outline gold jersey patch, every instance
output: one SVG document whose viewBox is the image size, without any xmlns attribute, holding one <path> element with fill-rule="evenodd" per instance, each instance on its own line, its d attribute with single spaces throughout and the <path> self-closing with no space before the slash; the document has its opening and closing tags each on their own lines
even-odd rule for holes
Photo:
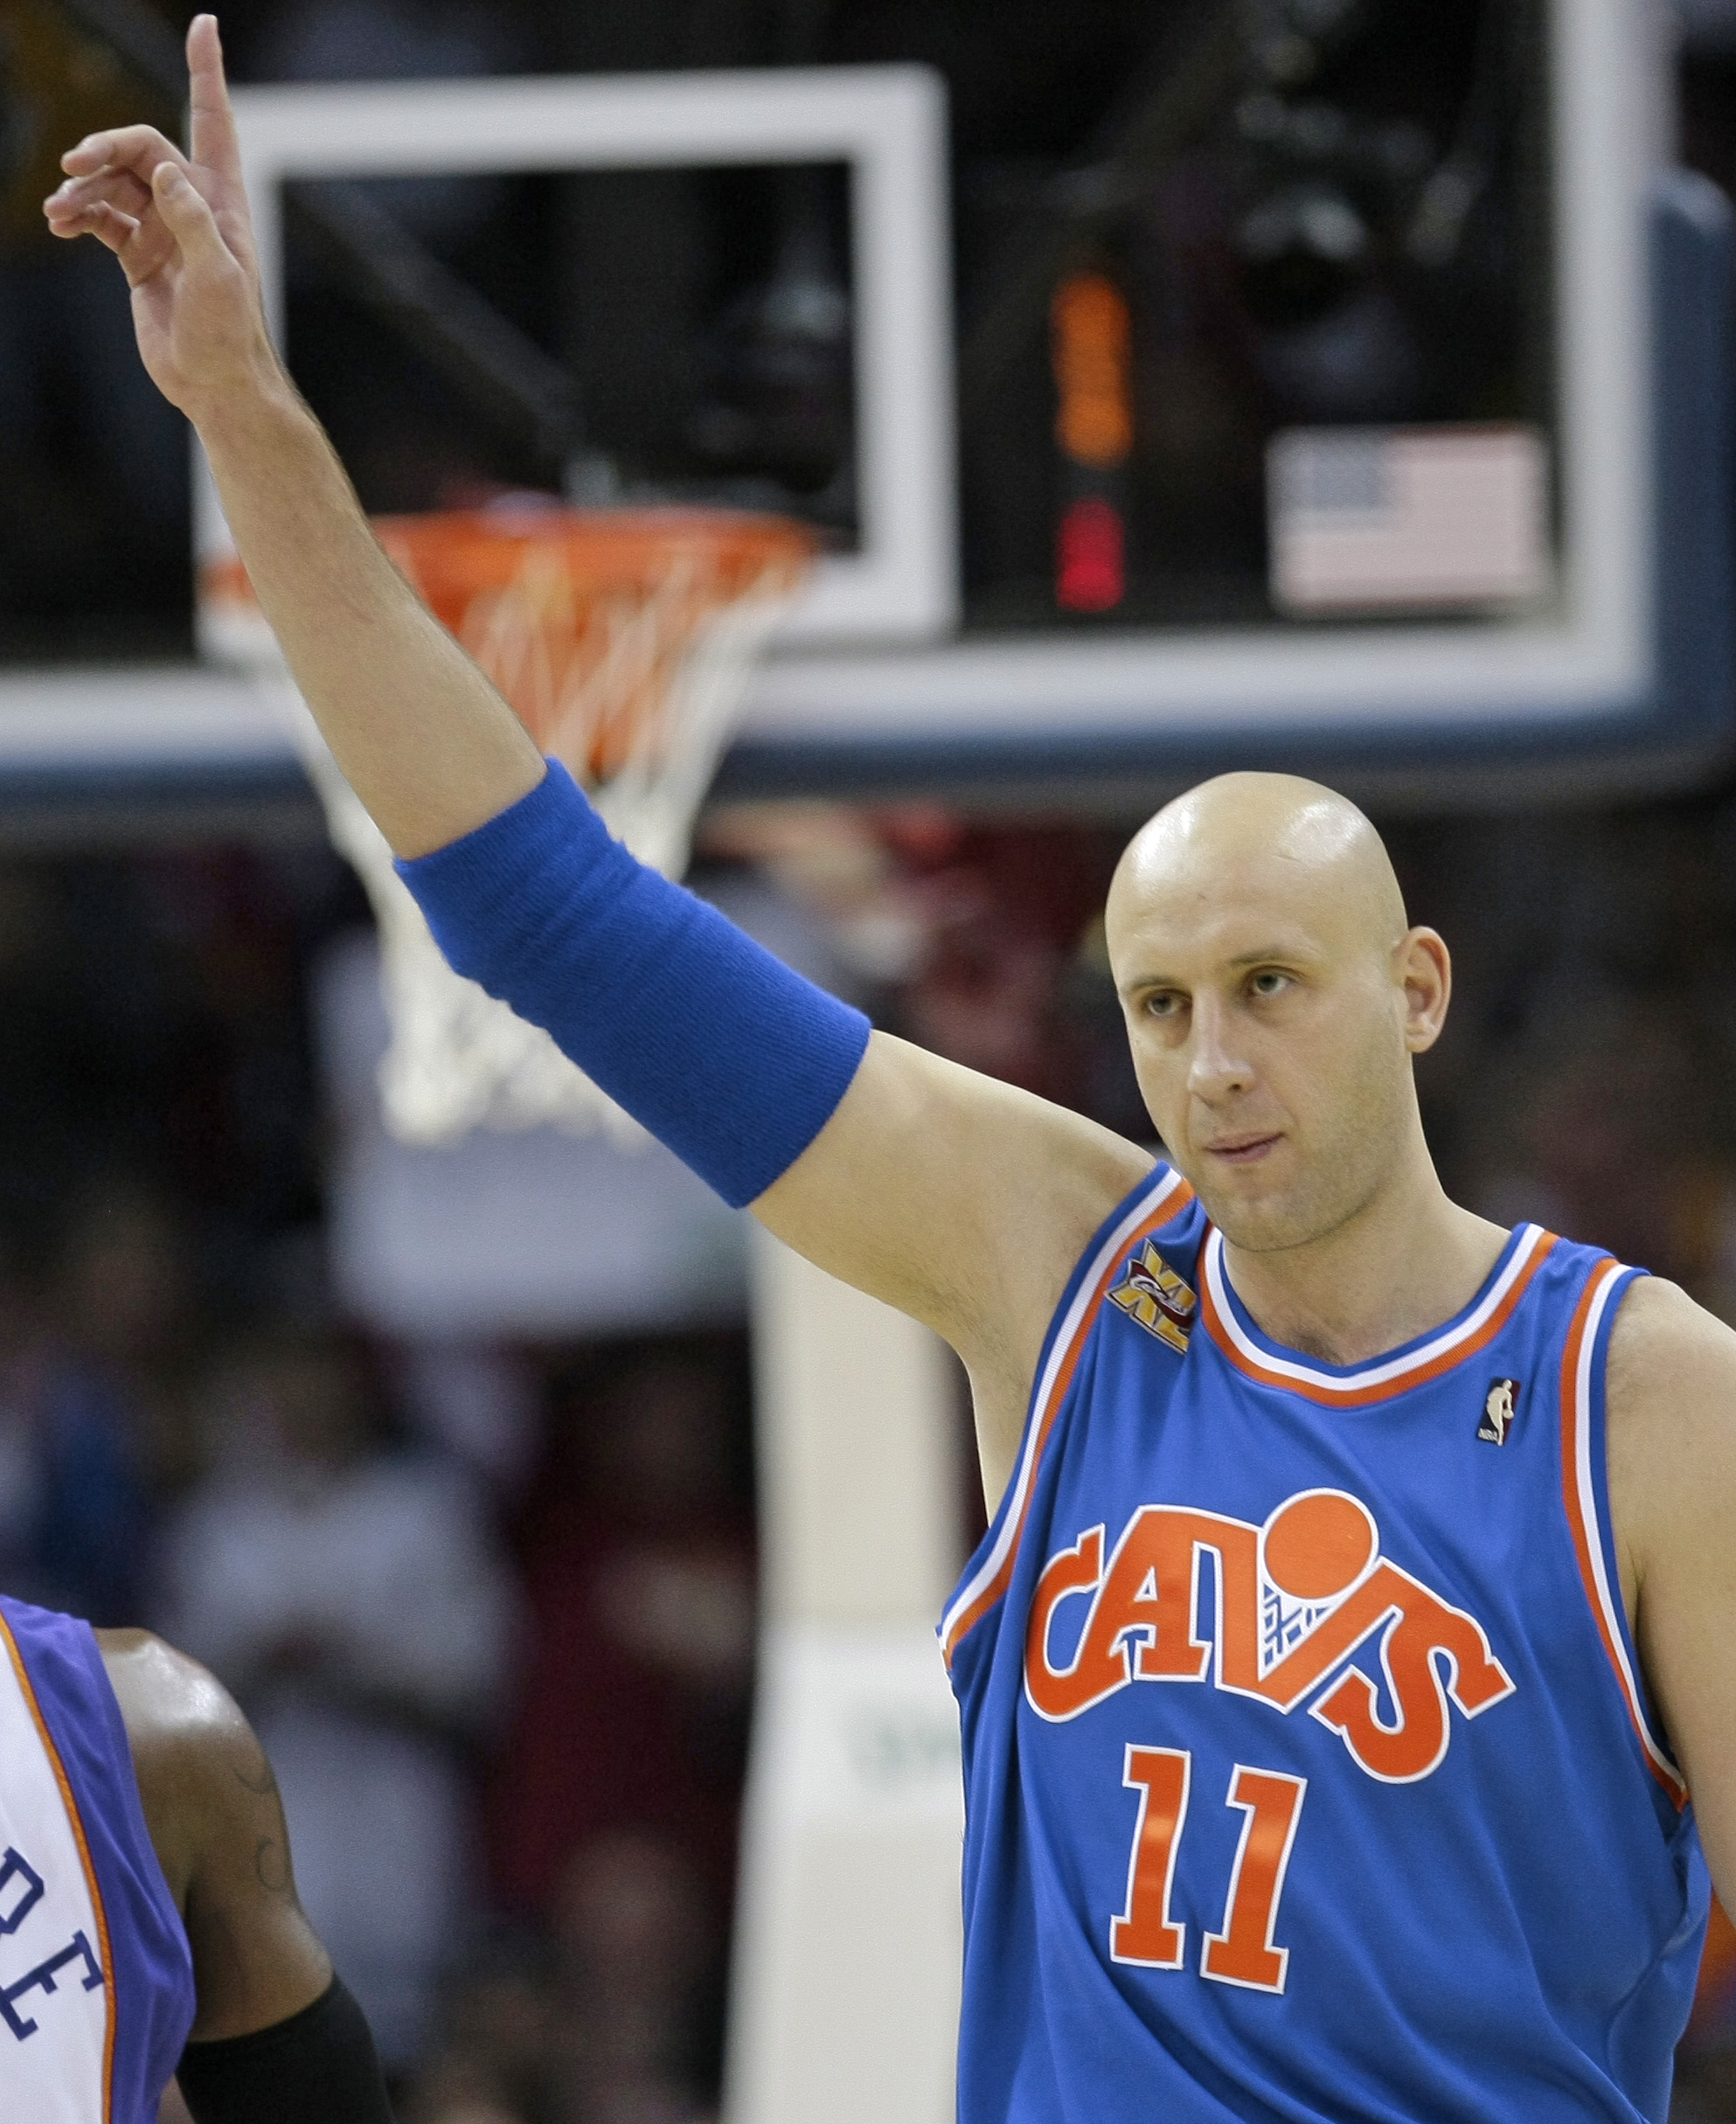
<svg viewBox="0 0 1736 2124">
<path fill-rule="evenodd" d="M 1109 1292 L 1110 1300 L 1136 1322 L 1178 1353 L 1185 1354 L 1197 1302 L 1195 1293 L 1177 1274 L 1164 1262 L 1149 1239 L 1128 1264 L 1121 1282 Z"/>
</svg>

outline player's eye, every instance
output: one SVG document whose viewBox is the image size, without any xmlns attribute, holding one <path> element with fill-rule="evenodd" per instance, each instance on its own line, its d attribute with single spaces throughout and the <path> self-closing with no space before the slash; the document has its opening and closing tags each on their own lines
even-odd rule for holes
<svg viewBox="0 0 1736 2124">
<path fill-rule="evenodd" d="M 1271 998 L 1281 994 L 1290 984 L 1290 976 L 1276 969 L 1264 969 L 1252 975 L 1249 985 L 1252 994 L 1263 998 Z"/>
<path fill-rule="evenodd" d="M 1179 1015 L 1184 1007 L 1185 999 L 1176 991 L 1158 991 L 1148 996 L 1143 1005 L 1146 1015 L 1160 1020 L 1172 1019 Z"/>
</svg>

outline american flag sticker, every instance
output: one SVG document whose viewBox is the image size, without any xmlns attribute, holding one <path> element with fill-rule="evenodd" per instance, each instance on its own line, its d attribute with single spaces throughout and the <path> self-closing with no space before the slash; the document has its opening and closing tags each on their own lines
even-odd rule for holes
<svg viewBox="0 0 1736 2124">
<path fill-rule="evenodd" d="M 1295 430 L 1279 433 L 1267 446 L 1267 482 L 1272 597 L 1279 609 L 1296 615 L 1515 607 L 1536 604 L 1550 589 L 1548 447 L 1538 431 L 1520 425 Z"/>
</svg>

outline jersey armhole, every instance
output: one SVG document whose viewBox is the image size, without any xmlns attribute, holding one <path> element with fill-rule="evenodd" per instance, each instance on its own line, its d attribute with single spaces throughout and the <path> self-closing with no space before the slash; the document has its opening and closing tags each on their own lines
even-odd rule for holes
<svg viewBox="0 0 1736 2124">
<path fill-rule="evenodd" d="M 1589 1606 L 1646 1767 L 1679 1813 L 1688 1802 L 1687 1785 L 1666 1744 L 1628 1625 L 1622 1593 L 1608 1489 L 1606 1383 L 1609 1341 L 1622 1296 L 1643 1273 L 1606 1258 L 1593 1267 L 1573 1316 L 1563 1354 L 1561 1384 L 1563 1489 L 1567 1521 Z"/>
<path fill-rule="evenodd" d="M 1083 1250 L 1051 1318 L 1044 1341 L 1011 1478 L 941 1620 L 937 1631 L 948 1671 L 960 1641 L 995 1605 L 1007 1587 L 1042 1451 L 1110 1277 L 1121 1256 L 1141 1236 L 1154 1236 L 1177 1222 L 1194 1203 L 1194 1192 L 1180 1174 L 1161 1161 L 1107 1217 Z"/>
<path fill-rule="evenodd" d="M 124 1821 L 133 1861 L 149 1881 L 154 1894 L 164 1911 L 173 1914 L 176 1926 L 184 1937 L 184 1919 L 166 1875 L 149 1826 L 124 1715 L 94 1629 L 83 1623 L 77 1648 L 88 1672 L 94 1707 L 106 1731 L 108 1743 L 108 1760 L 115 1769 L 104 1800 Z"/>
</svg>

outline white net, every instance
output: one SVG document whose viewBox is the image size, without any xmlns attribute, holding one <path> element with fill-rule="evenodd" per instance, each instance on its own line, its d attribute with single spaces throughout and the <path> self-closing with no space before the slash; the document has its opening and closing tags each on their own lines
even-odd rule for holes
<svg viewBox="0 0 1736 2124">
<path fill-rule="evenodd" d="M 677 879 L 686 871 L 694 822 L 759 656 L 795 591 L 802 571 L 788 552 L 766 559 L 742 587 L 739 566 L 727 579 L 703 538 L 679 540 L 643 584 L 594 597 L 577 589 L 557 544 L 526 541 L 509 580 L 475 593 L 454 632 L 549 751 L 584 781 L 608 828 L 641 859 Z M 399 1140 L 434 1146 L 480 1128 L 519 1129 L 551 1124 L 576 1134 L 604 1129 L 625 1142 L 642 1140 L 638 1126 L 559 1051 L 552 1038 L 448 966 L 411 895 L 396 874 L 391 849 L 342 774 L 291 678 L 257 607 L 241 595 L 215 601 L 206 593 L 204 638 L 216 652 L 245 664 L 281 706 L 325 809 L 332 840 L 364 880 L 378 921 L 391 1041 L 378 1073 L 385 1121 Z"/>
</svg>

